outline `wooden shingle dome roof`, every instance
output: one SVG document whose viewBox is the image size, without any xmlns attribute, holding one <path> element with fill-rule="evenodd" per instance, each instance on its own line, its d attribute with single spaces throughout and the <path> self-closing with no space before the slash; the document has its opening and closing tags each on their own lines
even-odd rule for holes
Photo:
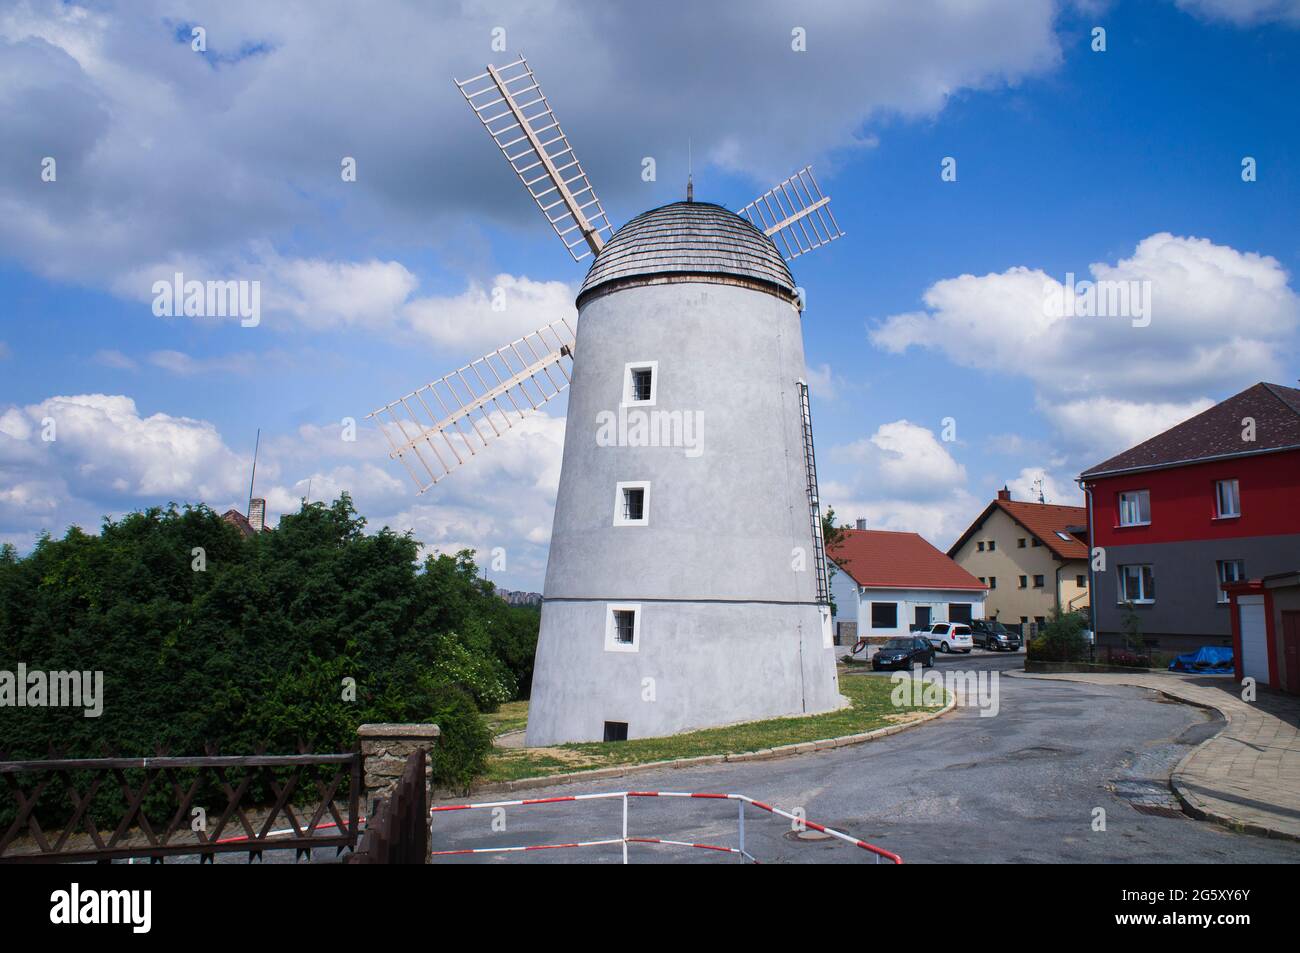
<svg viewBox="0 0 1300 953">
<path fill-rule="evenodd" d="M 630 220 L 614 234 L 594 260 L 576 299 L 580 305 L 591 296 L 631 285 L 679 281 L 697 281 L 739 284 L 765 291 L 792 302 L 796 299 L 793 277 L 773 242 L 746 219 L 713 203 L 681 201 L 650 210 Z"/>
</svg>

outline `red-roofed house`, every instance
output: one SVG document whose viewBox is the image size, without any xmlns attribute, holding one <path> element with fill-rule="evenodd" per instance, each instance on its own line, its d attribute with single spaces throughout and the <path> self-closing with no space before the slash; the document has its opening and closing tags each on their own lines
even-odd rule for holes
<svg viewBox="0 0 1300 953">
<path fill-rule="evenodd" d="M 837 614 L 833 620 L 837 643 L 851 645 L 857 637 L 887 637 L 907 633 L 913 626 L 926 627 L 940 621 L 966 622 L 983 616 L 987 587 L 916 533 L 865 530 L 865 521 L 858 521 L 859 528 L 842 530 L 842 539 L 827 547 L 827 555 L 838 567 L 831 586 Z"/>
<path fill-rule="evenodd" d="M 1044 623 L 1055 608 L 1063 612 L 1082 610 L 1089 605 L 1086 507 L 1015 501 L 1005 486 L 948 551 L 949 557 L 990 586 L 986 606 L 989 616 L 1007 625 Z"/>
<path fill-rule="evenodd" d="M 1094 573 L 1096 626 L 1102 643 L 1120 639 L 1130 610 L 1137 619 L 1142 640 L 1164 651 L 1192 651 L 1203 645 L 1234 645 L 1234 615 L 1225 584 L 1258 581 L 1295 571 L 1300 561 L 1300 389 L 1261 382 L 1084 472 L 1080 478 L 1088 494 L 1093 540 L 1105 556 L 1105 569 Z M 1242 591 L 1247 631 L 1235 639 L 1239 663 L 1247 674 L 1272 685 L 1285 684 L 1286 635 L 1280 618 L 1271 622 L 1262 609 L 1272 600 L 1262 583 L 1258 592 Z"/>
</svg>

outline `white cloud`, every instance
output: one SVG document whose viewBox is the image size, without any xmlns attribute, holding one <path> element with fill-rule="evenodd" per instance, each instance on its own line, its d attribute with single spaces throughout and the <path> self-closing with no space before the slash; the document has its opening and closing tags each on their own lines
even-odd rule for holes
<svg viewBox="0 0 1300 953">
<path fill-rule="evenodd" d="M 268 310 L 284 310 L 309 329 L 341 326 L 379 327 L 393 324 L 396 314 L 417 286 L 418 280 L 406 267 L 395 261 L 338 262 L 315 259 L 272 260 L 264 286 Z"/>
<path fill-rule="evenodd" d="M 92 361 L 103 366 L 121 370 L 134 370 L 138 368 L 137 362 L 120 351 L 113 349 L 99 350 L 93 357 Z"/>
<path fill-rule="evenodd" d="M 1069 436 L 1077 449 L 1095 463 L 1137 444 L 1207 409 L 1216 402 L 1208 397 L 1179 402 L 1147 402 L 1099 396 L 1052 403 L 1041 403 L 1041 408 L 1047 417 L 1060 432 Z"/>
<path fill-rule="evenodd" d="M 809 385 L 810 396 L 815 400 L 834 401 L 839 397 L 847 382 L 841 376 L 836 374 L 827 362 L 816 366 L 805 366 L 805 378 Z"/>
<path fill-rule="evenodd" d="M 1270 256 L 1241 251 L 1203 239 L 1158 233 L 1140 241 L 1129 258 L 1088 266 L 1093 280 L 1151 282 L 1150 326 L 1138 326 L 1128 317 L 1067 317 L 1047 306 L 1048 294 L 1062 291 L 1062 279 L 1022 266 L 980 277 L 965 275 L 936 282 L 924 292 L 925 310 L 890 316 L 870 330 L 871 341 L 895 354 L 914 346 L 938 350 L 957 365 L 1023 375 L 1037 387 L 1039 406 L 1059 430 L 1076 462 L 1085 462 L 1080 454 L 1108 456 L 1209 405 L 1207 394 L 1226 395 L 1260 380 L 1277 379 L 1300 331 L 1300 302 L 1279 262 Z"/>
<path fill-rule="evenodd" d="M 472 280 L 465 291 L 457 295 L 442 297 L 431 296 L 413 299 L 402 309 L 402 315 L 413 331 L 439 345 L 457 349 L 461 353 L 481 353 L 501 346 L 541 327 L 563 319 L 575 326 L 574 290 L 567 283 L 556 281 L 537 281 L 504 273 L 497 275 L 491 288 L 486 288 Z"/>
<path fill-rule="evenodd" d="M 827 458 L 837 476 L 824 481 L 819 492 L 824 503 L 834 507 L 838 520 L 851 526 L 858 517 L 867 517 L 869 528 L 916 532 L 942 548 L 954 539 L 969 520 L 971 509 L 979 504 L 966 489 L 967 473 L 931 431 L 904 419 L 881 425 L 871 436 L 852 443 L 831 448 Z"/>
<path fill-rule="evenodd" d="M 1073 478 L 1054 473 L 1043 467 L 1032 466 L 1021 469 L 1016 477 L 1007 481 L 1006 486 L 1011 491 L 1013 500 L 1038 502 L 1040 491 L 1045 503 L 1070 506 L 1083 506 L 1083 496 Z"/>
<path fill-rule="evenodd" d="M 5 438 L 0 438 L 0 464 L 41 461 L 80 495 L 95 499 L 130 496 L 153 496 L 160 501 L 193 492 L 206 499 L 236 491 L 245 468 L 241 458 L 226 448 L 215 428 L 207 422 L 158 413 L 143 418 L 130 397 L 95 394 L 51 397 L 35 405 L 8 408 L 3 418 Z"/>
<path fill-rule="evenodd" d="M 451 82 L 514 55 L 491 54 L 484 39 L 495 25 L 507 26 L 512 51 L 523 47 L 616 222 L 647 204 L 640 159 L 653 153 L 663 176 L 685 165 L 685 129 L 693 130 L 696 154 L 753 177 L 756 192 L 806 163 L 868 146 L 895 117 L 932 117 L 961 90 L 1001 88 L 1053 69 L 1061 59 L 1052 0 L 914 0 L 907 4 L 820 3 L 792 13 L 780 0 L 719 5 L 553 4 L 527 0 L 481 4 L 390 4 L 378 12 L 353 5 L 288 6 L 241 0 L 216 5 L 160 0 L 82 7 L 51 0 L 23 0 L 0 13 L 0 250 L 44 274 L 97 284 L 173 256 L 237 263 L 253 241 L 267 239 L 280 250 L 313 235 L 364 243 L 377 233 L 464 252 L 467 217 L 544 227 Z M 306 287 L 358 286 L 353 276 L 326 273 L 297 275 Z M 31 175 L 31 157 L 49 155 L 59 162 L 57 187 Z M 208 53 L 193 53 L 181 25 L 201 20 L 207 31 Z M 367 302 L 344 295 L 340 313 L 367 315 Z M 401 275 L 371 275 L 390 295 L 400 290 Z M 340 180 L 342 157 L 357 159 L 357 181 Z M 791 30 L 806 29 L 807 52 L 791 50 Z M 335 301 L 303 295 L 330 308 Z"/>
<path fill-rule="evenodd" d="M 269 522 L 298 509 L 301 500 L 330 501 L 347 491 L 373 531 L 387 525 L 398 531 L 412 530 L 428 550 L 474 549 L 486 563 L 497 546 L 506 552 L 507 572 L 497 577 L 517 587 L 541 588 L 562 452 L 565 420 L 538 413 L 528 416 L 495 442 L 490 453 L 477 456 L 438 485 L 438 493 L 419 497 L 400 463 L 386 460 L 388 449 L 380 432 L 363 422 L 349 441 L 341 424 L 303 426 L 291 434 L 263 434 L 255 493 L 267 499 Z M 93 394 L 51 397 L 35 405 L 0 407 L 0 538 L 27 547 L 42 529 L 60 535 L 73 522 L 93 531 L 101 516 L 169 502 L 205 502 L 219 512 L 245 506 L 252 453 L 232 450 L 210 422 L 158 413 L 143 415 L 129 396 Z M 41 439 L 53 419 L 55 441 Z"/>
<path fill-rule="evenodd" d="M 147 358 L 148 364 L 178 376 L 190 376 L 214 372 L 243 374 L 251 371 L 257 358 L 254 354 L 237 354 L 223 355 L 206 358 L 196 358 L 188 354 L 173 350 L 152 351 Z"/>
<path fill-rule="evenodd" d="M 1223 20 L 1240 27 L 1276 22 L 1292 25 L 1300 24 L 1300 0 L 1176 0 L 1177 6 L 1184 11 L 1208 20 Z"/>
<path fill-rule="evenodd" d="M 903 419 L 881 425 L 870 437 L 830 449 L 830 460 L 850 464 L 874 487 L 888 493 L 900 494 L 915 498 L 930 498 L 941 497 L 953 488 L 966 482 L 966 473 L 930 430 Z"/>
</svg>

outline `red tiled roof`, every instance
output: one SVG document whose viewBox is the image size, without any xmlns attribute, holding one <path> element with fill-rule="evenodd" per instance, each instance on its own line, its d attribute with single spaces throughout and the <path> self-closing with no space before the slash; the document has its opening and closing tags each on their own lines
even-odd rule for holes
<svg viewBox="0 0 1300 953">
<path fill-rule="evenodd" d="M 860 586 L 875 588 L 986 590 L 985 585 L 916 533 L 870 530 L 843 529 L 841 541 L 827 547 L 827 555 Z"/>
<path fill-rule="evenodd" d="M 1119 472 L 1160 468 L 1214 458 L 1262 453 L 1300 446 L 1300 389 L 1261 382 L 1227 399 L 1199 414 L 1085 471 L 1081 478 L 1088 479 Z M 1256 421 L 1255 442 L 1244 442 L 1242 419 L 1249 416 Z"/>
<path fill-rule="evenodd" d="M 1081 507 L 1013 501 L 997 500 L 996 504 L 1036 537 L 1056 555 L 1064 559 L 1088 559 L 1088 546 L 1070 533 L 1069 528 L 1087 524 L 1087 512 L 1085 507 Z M 1066 533 L 1069 539 L 1062 539 L 1057 533 Z"/>
<path fill-rule="evenodd" d="M 245 515 L 237 510 L 232 508 L 222 515 L 222 520 L 230 524 L 236 528 L 245 539 L 256 535 L 256 532 Z M 268 528 L 263 526 L 263 532 L 269 532 Z"/>
<path fill-rule="evenodd" d="M 955 554 L 985 522 L 995 508 L 1000 508 L 1061 560 L 1089 558 L 1087 543 L 1071 533 L 1071 527 L 1087 526 L 1087 510 L 1083 507 L 994 499 L 948 551 L 949 556 Z M 1058 531 L 1069 536 L 1068 540 L 1060 538 Z"/>
</svg>

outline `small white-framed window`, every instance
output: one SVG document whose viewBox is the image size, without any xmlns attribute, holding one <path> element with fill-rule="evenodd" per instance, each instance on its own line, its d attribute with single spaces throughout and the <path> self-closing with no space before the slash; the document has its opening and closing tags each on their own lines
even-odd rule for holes
<svg viewBox="0 0 1300 953">
<path fill-rule="evenodd" d="M 615 497 L 613 526 L 640 526 L 648 524 L 650 483 L 646 481 L 626 481 L 617 483 Z"/>
<path fill-rule="evenodd" d="M 1151 565 L 1124 565 L 1119 567 L 1120 579 L 1120 603 L 1146 604 L 1153 603 L 1155 599 L 1154 578 Z"/>
<path fill-rule="evenodd" d="M 640 642 L 641 604 L 611 603 L 607 605 L 605 644 L 605 650 L 613 652 L 639 652 Z"/>
<path fill-rule="evenodd" d="M 652 406 L 656 404 L 658 376 L 656 361 L 627 362 L 625 369 L 622 401 L 623 405 Z"/>
<path fill-rule="evenodd" d="M 1234 560 L 1222 560 L 1217 562 L 1217 576 L 1219 584 L 1243 581 L 1245 579 L 1244 560 L 1238 559 Z M 1231 597 L 1220 587 L 1217 594 L 1217 602 L 1225 604 L 1229 603 Z"/>
<path fill-rule="evenodd" d="M 1120 493 L 1118 498 L 1119 508 L 1119 526 L 1129 526 L 1147 525 L 1151 522 L 1149 494 L 1149 490 L 1135 490 Z"/>
<path fill-rule="evenodd" d="M 1238 479 L 1233 479 L 1216 481 L 1216 514 L 1218 518 L 1233 518 L 1241 515 Z"/>
</svg>

